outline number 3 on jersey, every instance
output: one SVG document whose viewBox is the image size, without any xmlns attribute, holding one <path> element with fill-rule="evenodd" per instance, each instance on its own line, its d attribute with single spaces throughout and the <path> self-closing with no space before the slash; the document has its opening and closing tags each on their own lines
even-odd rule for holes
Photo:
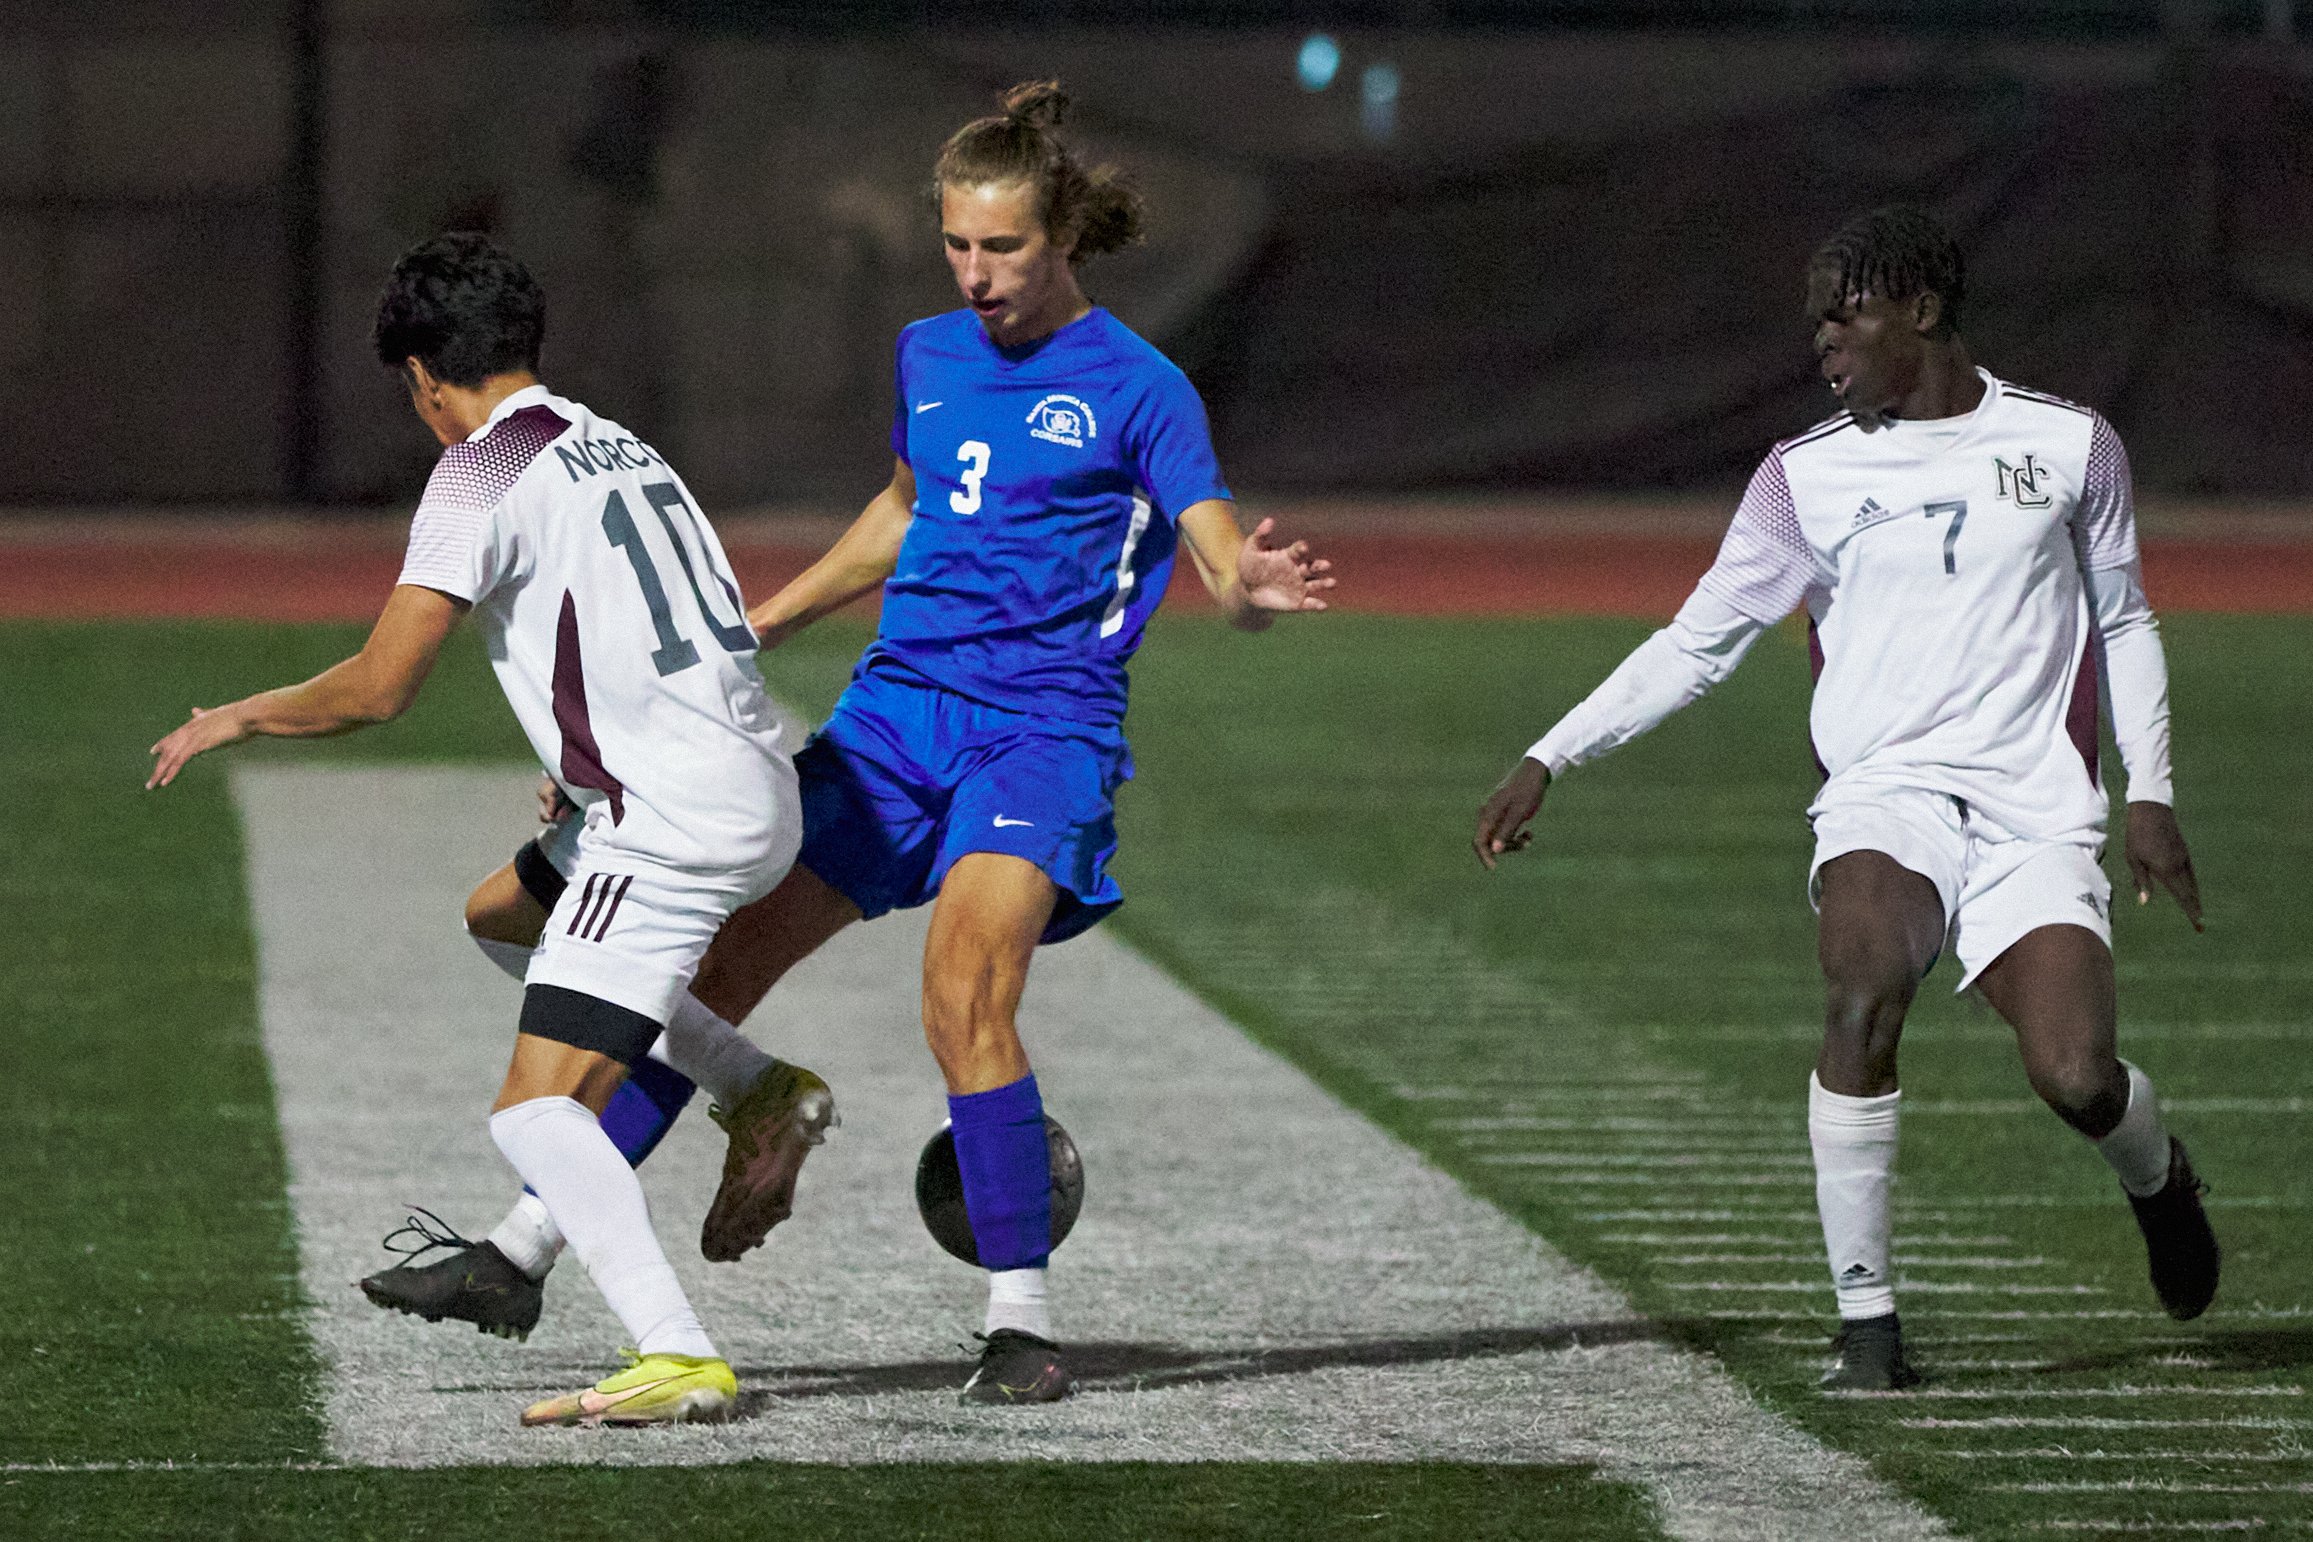
<svg viewBox="0 0 2313 1542">
<path fill-rule="evenodd" d="M 983 441 L 969 440 L 959 446 L 957 458 L 964 468 L 961 474 L 962 490 L 950 494 L 950 506 L 954 512 L 963 515 L 973 515 L 980 509 L 982 483 L 988 470 L 992 453 L 990 446 Z"/>
</svg>

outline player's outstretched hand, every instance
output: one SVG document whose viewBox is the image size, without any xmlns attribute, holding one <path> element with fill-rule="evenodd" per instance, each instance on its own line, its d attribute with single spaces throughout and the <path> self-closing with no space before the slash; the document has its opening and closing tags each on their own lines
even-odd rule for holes
<svg viewBox="0 0 2313 1542">
<path fill-rule="evenodd" d="M 1282 547 L 1271 544 L 1275 521 L 1264 517 L 1242 543 L 1238 559 L 1238 581 L 1252 608 L 1273 612 L 1323 611 L 1328 608 L 1321 594 L 1335 586 L 1330 560 L 1312 557 L 1306 540 Z"/>
<path fill-rule="evenodd" d="M 240 703 L 231 706 L 209 709 L 194 708 L 188 722 L 150 748 L 156 762 L 144 787 L 149 790 L 170 784 L 187 762 L 199 754 L 249 737 L 250 731 L 239 708 Z"/>
<path fill-rule="evenodd" d="M 1541 807 L 1550 779 L 1548 770 L 1537 760 L 1525 757 L 1500 783 L 1480 810 L 1472 846 L 1480 862 L 1489 870 L 1493 870 L 1500 855 L 1525 849 L 1531 841 L 1531 831 L 1526 827 Z"/>
<path fill-rule="evenodd" d="M 2204 930 L 2202 905 L 2192 861 L 2172 807 L 2162 803 L 2132 802 L 2127 807 L 2125 861 L 2135 885 L 2139 904 L 2148 904 L 2155 881 L 2173 895 L 2197 933 Z"/>
</svg>

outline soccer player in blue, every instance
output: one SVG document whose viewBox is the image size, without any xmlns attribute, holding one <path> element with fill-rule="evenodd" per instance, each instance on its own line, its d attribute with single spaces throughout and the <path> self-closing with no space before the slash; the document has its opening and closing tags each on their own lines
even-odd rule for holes
<svg viewBox="0 0 2313 1542">
<path fill-rule="evenodd" d="M 828 722 L 797 757 L 805 824 L 803 850 L 787 880 L 726 923 L 692 985 L 697 1011 L 740 1022 L 784 972 L 852 921 L 931 902 L 922 991 L 926 1036 L 945 1078 L 969 1218 L 990 1289 L 981 1361 L 962 1393 L 968 1403 L 1055 1402 L 1075 1386 L 1053 1336 L 1046 1287 L 1050 1200 L 1042 1099 L 1014 1021 L 1035 947 L 1077 935 L 1122 903 L 1106 865 L 1116 846 L 1112 798 L 1133 769 L 1124 733 L 1127 667 L 1183 547 L 1232 624 L 1261 631 L 1280 613 L 1323 610 L 1333 579 L 1303 543 L 1273 545 L 1269 520 L 1242 536 L 1196 392 L 1179 369 L 1082 293 L 1077 265 L 1139 238 L 1140 200 L 1113 167 L 1084 168 L 1055 133 L 1067 97 L 1050 81 L 1014 88 L 1000 113 L 970 122 L 944 145 L 936 167 L 943 245 L 967 307 L 911 325 L 899 338 L 892 480 L 821 560 L 749 616 L 766 648 L 882 586 L 882 625 Z M 640 1105 L 617 1112 L 634 1139 L 665 1126 Z M 712 1239 L 710 1256 L 737 1257 L 761 1235 Z"/>
</svg>

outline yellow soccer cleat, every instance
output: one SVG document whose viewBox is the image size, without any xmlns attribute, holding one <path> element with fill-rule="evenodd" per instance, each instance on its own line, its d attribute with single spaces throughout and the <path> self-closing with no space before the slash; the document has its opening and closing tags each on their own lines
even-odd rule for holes
<svg viewBox="0 0 2313 1542">
<path fill-rule="evenodd" d="M 731 1418 L 737 1406 L 737 1382 L 729 1363 L 722 1359 L 663 1354 L 639 1356 L 628 1350 L 629 1367 L 582 1391 L 536 1403 L 524 1411 L 521 1422 L 526 1427 L 554 1425 L 623 1426 L 686 1422 L 719 1422 Z"/>
<path fill-rule="evenodd" d="M 764 1241 L 770 1229 L 790 1215 L 799 1171 L 809 1150 L 825 1141 L 827 1131 L 837 1123 L 831 1092 L 824 1080 L 810 1070 L 776 1060 L 734 1108 L 711 1107 L 710 1116 L 730 1137 L 720 1183 L 702 1228 L 701 1251 L 709 1261 L 734 1261 Z"/>
</svg>

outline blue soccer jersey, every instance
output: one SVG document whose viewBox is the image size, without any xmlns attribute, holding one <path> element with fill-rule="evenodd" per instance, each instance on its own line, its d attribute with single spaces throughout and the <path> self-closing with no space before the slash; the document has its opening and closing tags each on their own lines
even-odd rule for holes
<svg viewBox="0 0 2313 1542">
<path fill-rule="evenodd" d="M 861 662 L 863 673 L 888 658 L 963 696 L 1008 709 L 1095 724 L 1121 723 L 1127 696 L 1126 666 L 1172 575 L 1179 512 L 1201 500 L 1226 498 L 1201 401 L 1181 370 L 1102 308 L 1021 348 L 999 348 L 968 308 L 917 322 L 899 338 L 893 450 L 916 474 L 914 516 L 884 594 L 880 635 Z"/>
</svg>

